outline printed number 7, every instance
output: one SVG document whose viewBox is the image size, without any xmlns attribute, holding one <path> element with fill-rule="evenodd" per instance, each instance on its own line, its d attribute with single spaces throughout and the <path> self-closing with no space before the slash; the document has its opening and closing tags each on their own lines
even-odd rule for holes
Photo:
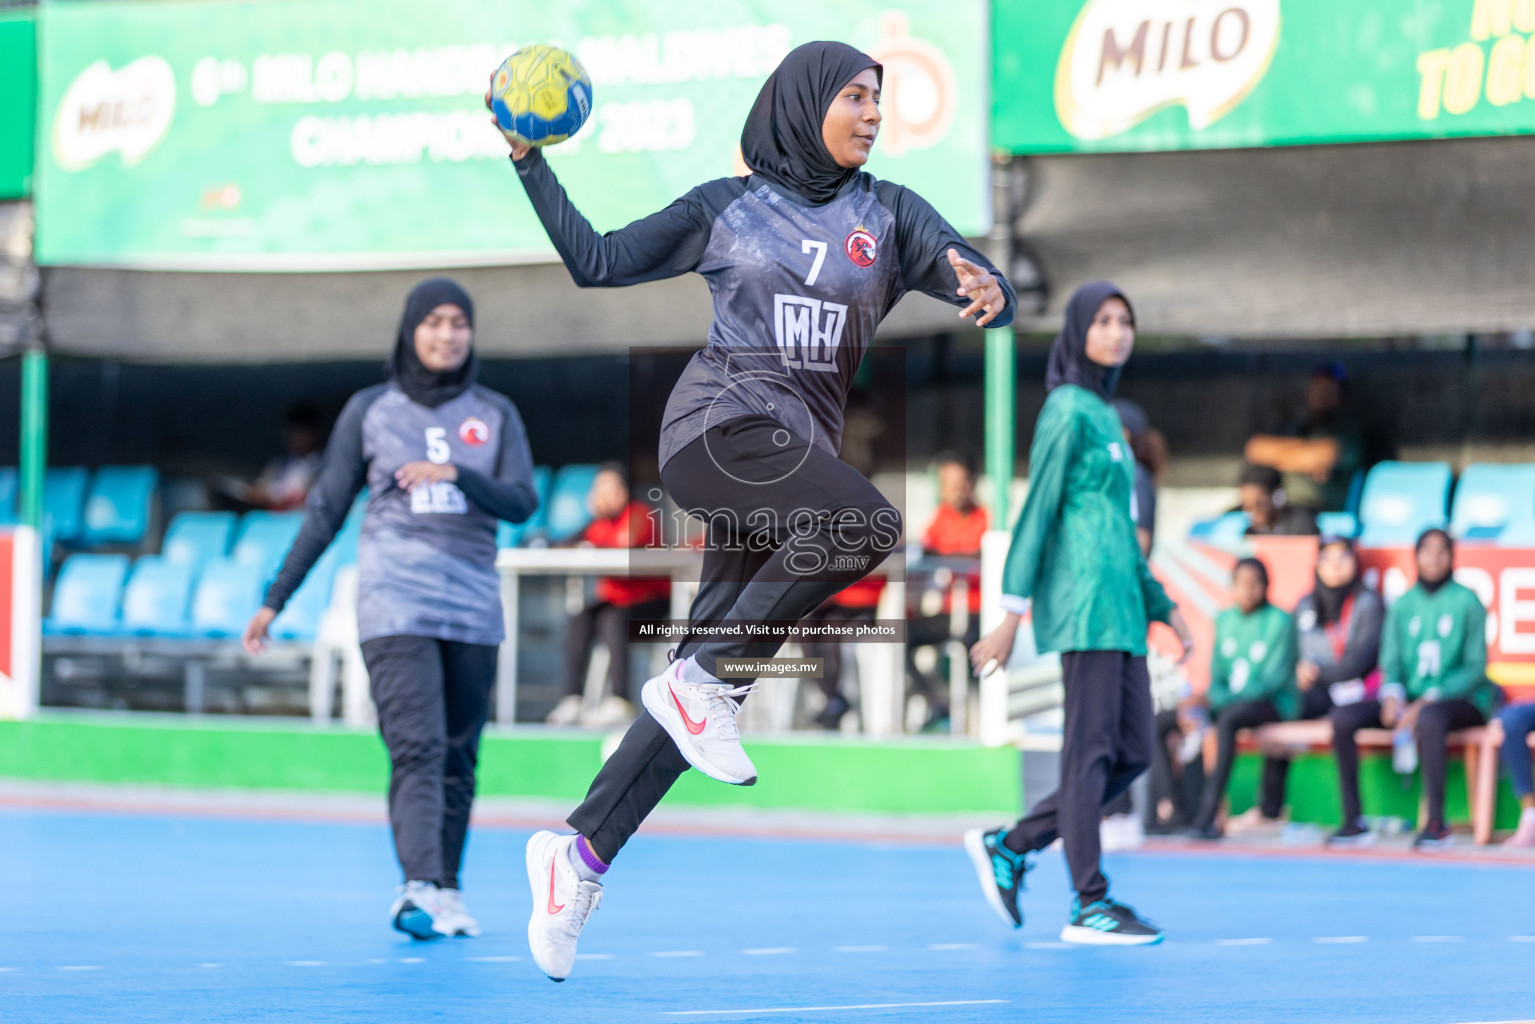
<svg viewBox="0 0 1535 1024">
<path fill-rule="evenodd" d="M 814 250 L 815 254 L 811 269 L 805 280 L 806 286 L 814 286 L 825 258 L 828 246 L 825 241 L 802 240 L 802 253 L 809 254 Z"/>
</svg>

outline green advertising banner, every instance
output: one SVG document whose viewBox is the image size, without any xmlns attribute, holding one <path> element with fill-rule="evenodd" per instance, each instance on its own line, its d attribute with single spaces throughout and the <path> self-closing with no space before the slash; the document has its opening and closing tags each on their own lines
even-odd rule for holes
<svg viewBox="0 0 1535 1024">
<path fill-rule="evenodd" d="M 14 11 L 0 11 L 0 200 L 11 200 L 25 197 L 30 193 L 33 172 L 37 85 L 35 20 L 31 9 Z"/>
<path fill-rule="evenodd" d="M 1535 133 L 1535 0 L 1079 0 L 998 0 L 994 18 L 994 142 L 1015 153 L 1150 151 Z"/>
<path fill-rule="evenodd" d="M 739 173 L 739 127 L 764 78 L 792 46 L 816 38 L 844 39 L 885 62 L 884 128 L 868 170 L 915 188 L 970 235 L 989 228 L 986 1 L 957 0 L 937 8 L 920 0 L 857 0 L 826 6 L 814 0 L 560 0 L 436 0 L 310 0 L 143 2 L 48 3 L 41 10 L 41 100 L 37 205 L 38 263 L 214 270 L 354 269 L 496 264 L 554 258 L 481 101 L 490 75 L 506 55 L 527 42 L 550 42 L 576 52 L 594 81 L 594 115 L 579 135 L 547 152 L 573 199 L 601 230 L 658 210 L 702 180 Z"/>
</svg>

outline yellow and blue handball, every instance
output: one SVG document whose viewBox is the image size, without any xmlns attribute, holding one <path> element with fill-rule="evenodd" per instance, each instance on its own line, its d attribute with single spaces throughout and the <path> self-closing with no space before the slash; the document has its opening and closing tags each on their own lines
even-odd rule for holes
<svg viewBox="0 0 1535 1024">
<path fill-rule="evenodd" d="M 530 45 L 517 50 L 500 65 L 491 81 L 491 108 L 502 131 L 534 147 L 542 147 L 562 142 L 576 133 L 586 121 L 592 109 L 592 83 L 580 61 L 567 51 L 549 45 Z"/>
</svg>

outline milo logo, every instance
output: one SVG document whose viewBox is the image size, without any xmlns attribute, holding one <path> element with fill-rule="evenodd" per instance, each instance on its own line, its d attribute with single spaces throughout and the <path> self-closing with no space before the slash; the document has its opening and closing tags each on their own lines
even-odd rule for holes
<svg viewBox="0 0 1535 1024">
<path fill-rule="evenodd" d="M 1183 105 L 1192 131 L 1203 130 L 1231 111 L 1264 77 L 1280 38 L 1280 0 L 1087 0 L 1067 38 L 1056 69 L 1055 98 L 1058 119 L 1069 133 L 1080 139 L 1102 139 L 1123 133 L 1166 106 Z"/>
<path fill-rule="evenodd" d="M 67 88 L 55 113 L 52 136 L 54 157 L 61 168 L 71 171 L 83 169 L 111 152 L 118 151 L 125 166 L 137 163 L 163 139 L 170 125 L 175 106 L 176 92 L 174 75 L 168 62 L 159 56 L 145 56 L 114 72 L 105 60 L 95 61 L 79 74 Z"/>
</svg>

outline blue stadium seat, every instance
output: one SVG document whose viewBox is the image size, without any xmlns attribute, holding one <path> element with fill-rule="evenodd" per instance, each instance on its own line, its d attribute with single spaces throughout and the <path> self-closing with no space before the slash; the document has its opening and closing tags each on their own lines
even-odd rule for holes
<svg viewBox="0 0 1535 1024">
<path fill-rule="evenodd" d="M 260 606 L 263 598 L 261 573 L 258 567 L 239 563 L 231 559 L 217 559 L 206 564 L 198 581 L 192 601 L 191 629 L 196 635 L 212 637 L 237 637 L 242 633 L 248 621 Z"/>
<path fill-rule="evenodd" d="M 123 555 L 77 554 L 68 558 L 61 568 L 55 583 L 51 610 L 45 625 L 45 632 L 60 634 L 115 634 L 119 627 L 119 615 L 129 560 Z"/>
<path fill-rule="evenodd" d="M 197 567 L 211 560 L 222 558 L 226 555 L 237 518 L 233 512 L 181 512 L 172 519 L 165 533 L 161 553 L 167 560 Z"/>
<path fill-rule="evenodd" d="M 539 507 L 529 519 L 520 525 L 503 521 L 498 525 L 497 548 L 516 547 L 532 536 L 544 530 L 547 525 L 547 515 L 553 477 L 553 470 L 547 466 L 536 466 L 534 470 L 534 486 L 539 499 Z"/>
<path fill-rule="evenodd" d="M 1249 524 L 1246 513 L 1238 510 L 1225 513 L 1217 518 L 1197 522 L 1190 528 L 1189 539 L 1220 546 L 1232 545 L 1241 541 Z"/>
<path fill-rule="evenodd" d="M 1412 545 L 1424 529 L 1445 525 L 1447 504 L 1451 480 L 1451 467 L 1445 462 L 1416 463 L 1388 461 L 1373 466 L 1366 480 L 1361 500 L 1362 544 L 1366 546 Z"/>
<path fill-rule="evenodd" d="M 1360 531 L 1360 525 L 1356 516 L 1348 512 L 1322 512 L 1317 515 L 1317 525 L 1318 531 L 1322 536 L 1356 539 Z"/>
<path fill-rule="evenodd" d="M 246 515 L 240 525 L 231 555 L 234 561 L 255 566 L 261 570 L 263 581 L 268 582 L 274 578 L 302 525 L 303 512 L 251 512 Z"/>
<path fill-rule="evenodd" d="M 11 523 L 16 521 L 19 484 L 19 475 L 17 467 L 0 467 L 0 523 Z"/>
<path fill-rule="evenodd" d="M 84 468 L 70 467 L 48 469 L 45 476 L 43 501 L 44 513 L 51 518 L 53 539 L 68 543 L 80 537 L 83 525 L 83 513 L 89 474 Z"/>
<path fill-rule="evenodd" d="M 1451 531 L 1460 540 L 1472 542 L 1490 542 L 1510 546 L 1535 546 L 1535 463 L 1520 464 L 1473 464 L 1463 471 L 1456 486 L 1451 517 Z"/>
<path fill-rule="evenodd" d="M 191 564 L 171 562 L 159 555 L 147 555 L 137 560 L 128 579 L 123 599 L 122 630 L 126 633 L 143 636 L 185 636 L 189 629 L 188 615 L 196 570 Z"/>
<path fill-rule="evenodd" d="M 311 640 L 317 633 L 321 617 L 330 604 L 334 579 L 339 568 L 355 561 L 355 540 L 349 552 L 342 536 L 338 538 L 325 551 L 273 622 L 270 631 L 272 637 L 282 640 Z"/>
<path fill-rule="evenodd" d="M 546 505 L 545 528 L 550 539 L 554 541 L 568 540 L 581 532 L 593 520 L 587 505 L 587 498 L 599 469 L 596 465 L 574 464 L 562 467 L 554 476 Z"/>
<path fill-rule="evenodd" d="M 153 466 L 109 466 L 98 469 L 91 483 L 85 504 L 83 540 L 86 545 L 121 544 L 136 544 L 143 539 L 148 528 L 153 509 L 155 491 L 158 485 L 158 472 Z"/>
</svg>

